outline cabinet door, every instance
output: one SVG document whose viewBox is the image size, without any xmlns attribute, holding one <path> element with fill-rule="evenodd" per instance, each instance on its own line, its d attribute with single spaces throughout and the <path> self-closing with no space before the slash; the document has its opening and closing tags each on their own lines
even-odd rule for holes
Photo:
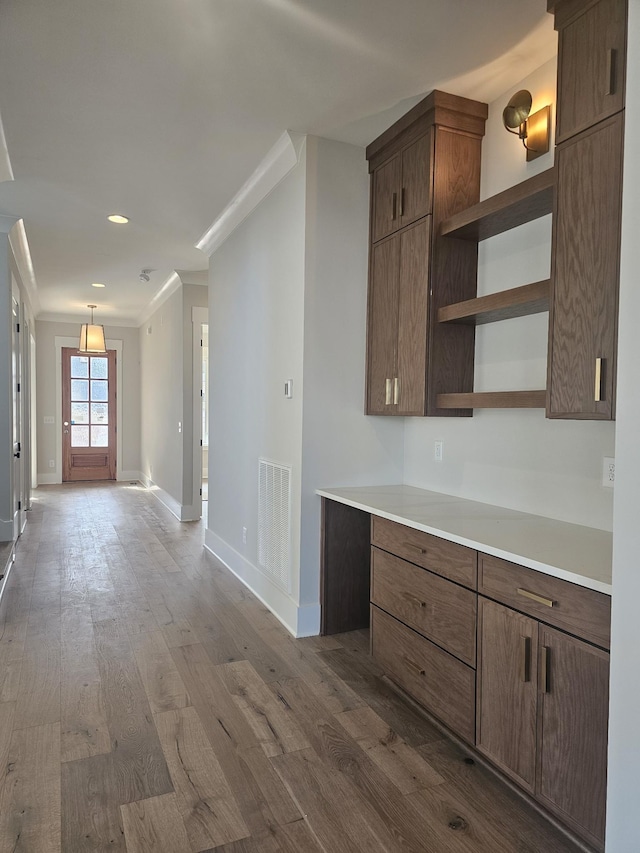
<svg viewBox="0 0 640 853">
<path fill-rule="evenodd" d="M 396 396 L 398 401 L 397 410 L 398 415 L 425 415 L 427 359 L 427 315 L 429 276 L 429 249 L 431 216 L 416 224 L 399 235 L 400 246 L 398 327 L 397 381 Z"/>
<path fill-rule="evenodd" d="M 432 188 L 431 161 L 431 134 L 426 134 L 418 139 L 402 151 L 402 176 L 399 209 L 401 226 L 408 225 L 431 212 Z"/>
<path fill-rule="evenodd" d="M 396 375 L 396 357 L 398 322 L 398 295 L 400 264 L 400 237 L 392 237 L 372 247 L 371 261 L 368 318 L 367 367 L 367 414 L 394 414 L 397 407 L 392 404 L 392 392 L 393 382 Z"/>
<path fill-rule="evenodd" d="M 625 84 L 626 0 L 600 0 L 577 18 L 572 19 L 565 25 L 562 19 L 564 15 L 571 15 L 571 7 L 565 13 L 561 7 L 556 20 L 559 32 L 557 131 L 557 143 L 564 141 L 576 133 L 589 127 L 623 109 Z"/>
<path fill-rule="evenodd" d="M 553 629 L 540 626 L 540 682 L 541 696 L 539 742 L 539 766 L 537 792 L 539 799 L 599 849 L 603 848 L 605 823 L 609 665 L 609 655 L 595 647 Z"/>
<path fill-rule="evenodd" d="M 479 639 L 477 748 L 526 789 L 533 794 L 535 782 L 537 696 L 537 657 L 535 653 L 537 646 L 538 622 L 480 596 L 479 601 Z"/>
<path fill-rule="evenodd" d="M 401 155 L 399 153 L 379 167 L 373 172 L 372 185 L 372 233 L 371 238 L 374 243 L 397 230 L 400 226 L 401 162 Z"/>
<path fill-rule="evenodd" d="M 556 149 L 557 189 L 553 233 L 552 297 L 551 301 L 547 416 L 552 417 L 610 419 L 614 417 L 616 335 L 618 306 L 623 128 L 621 114 L 572 139 Z"/>
</svg>

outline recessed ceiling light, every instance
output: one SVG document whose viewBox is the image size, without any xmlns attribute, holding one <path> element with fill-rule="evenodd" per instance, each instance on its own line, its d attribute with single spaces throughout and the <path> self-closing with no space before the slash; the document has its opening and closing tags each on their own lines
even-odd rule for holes
<svg viewBox="0 0 640 853">
<path fill-rule="evenodd" d="M 97 288 L 105 288 L 106 286 L 105 284 L 101 283 L 94 282 L 91 286 Z"/>
<path fill-rule="evenodd" d="M 128 217 L 124 216 L 120 214 L 112 214 L 107 217 L 110 222 L 117 224 L 127 224 L 129 221 Z"/>
</svg>

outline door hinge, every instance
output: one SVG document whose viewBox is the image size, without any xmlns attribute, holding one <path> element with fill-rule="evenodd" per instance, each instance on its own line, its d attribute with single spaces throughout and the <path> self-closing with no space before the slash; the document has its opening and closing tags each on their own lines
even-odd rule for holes
<svg viewBox="0 0 640 853">
<path fill-rule="evenodd" d="M 201 388 L 200 392 L 200 396 L 203 397 L 204 392 L 203 391 Z"/>
<path fill-rule="evenodd" d="M 200 342 L 200 346 L 203 347 L 203 341 L 201 338 Z"/>
<path fill-rule="evenodd" d="M 20 333 L 20 323 L 16 323 L 16 332 L 19 333 Z"/>
<path fill-rule="evenodd" d="M 17 383 L 17 393 L 20 393 L 21 389 L 21 387 L 20 383 Z"/>
<path fill-rule="evenodd" d="M 202 488 L 200 488 L 199 493 L 200 491 L 200 496 L 202 496 Z"/>
<path fill-rule="evenodd" d="M 18 510 L 21 510 L 22 508 L 22 503 L 19 499 L 18 504 Z"/>
<path fill-rule="evenodd" d="M 200 443 L 201 448 L 203 445 L 203 441 L 201 438 Z"/>
<path fill-rule="evenodd" d="M 17 447 L 19 454 L 21 451 L 21 442 L 17 442 Z"/>
</svg>

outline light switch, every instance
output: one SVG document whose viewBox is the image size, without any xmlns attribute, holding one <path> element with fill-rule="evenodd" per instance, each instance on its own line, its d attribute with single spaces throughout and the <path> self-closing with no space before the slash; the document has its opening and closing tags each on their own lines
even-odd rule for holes
<svg viewBox="0 0 640 853">
<path fill-rule="evenodd" d="M 55 420 L 53 416 L 44 416 L 44 420 L 43 418 L 45 424 L 54 424 Z"/>
<path fill-rule="evenodd" d="M 182 431 L 182 423 L 180 420 L 178 423 L 178 433 L 181 433 Z"/>
<path fill-rule="evenodd" d="M 285 397 L 289 399 L 293 398 L 293 381 L 294 380 L 290 379 L 285 381 L 285 386 L 284 384 L 285 392 Z"/>
</svg>

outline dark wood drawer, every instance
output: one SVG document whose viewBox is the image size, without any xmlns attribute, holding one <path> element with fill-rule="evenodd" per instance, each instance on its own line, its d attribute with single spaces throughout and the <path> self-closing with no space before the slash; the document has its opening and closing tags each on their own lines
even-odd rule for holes
<svg viewBox="0 0 640 853">
<path fill-rule="evenodd" d="M 610 643 L 610 614 L 611 600 L 609 596 L 545 574 L 487 555 L 479 554 L 479 593 L 508 605 L 515 609 L 607 649 Z"/>
<path fill-rule="evenodd" d="M 477 595 L 473 592 L 377 548 L 373 547 L 371 551 L 371 598 L 372 602 L 474 668 L 476 664 L 476 623 Z"/>
<path fill-rule="evenodd" d="M 373 605 L 371 611 L 371 635 L 372 653 L 389 678 L 395 682 L 453 731 L 468 742 L 474 743 L 475 717 L 475 671 Z"/>
<path fill-rule="evenodd" d="M 380 517 L 372 516 L 372 544 L 382 549 L 442 576 L 472 589 L 477 588 L 477 551 Z"/>
</svg>

